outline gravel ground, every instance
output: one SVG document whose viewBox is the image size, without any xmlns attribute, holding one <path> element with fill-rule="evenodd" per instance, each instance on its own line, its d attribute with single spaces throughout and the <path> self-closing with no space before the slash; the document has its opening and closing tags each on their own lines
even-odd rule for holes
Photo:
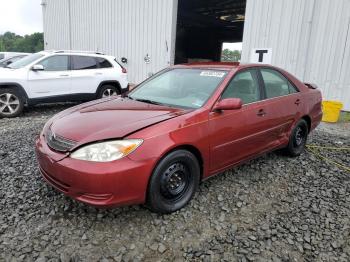
<svg viewBox="0 0 350 262">
<path fill-rule="evenodd" d="M 20 118 L 12 119 L 0 119 L 0 208 L 0 261 L 180 261 L 184 260 L 211 261 L 350 261 L 350 174 L 308 152 L 297 158 L 288 158 L 279 153 L 272 153 L 208 180 L 201 185 L 198 193 L 190 205 L 178 212 L 171 215 L 155 215 L 140 205 L 110 210 L 99 210 L 74 201 L 55 191 L 45 184 L 38 171 L 34 151 L 34 139 L 50 116 L 68 106 L 37 106 Z M 346 130 L 335 135 L 321 128 L 312 134 L 309 143 L 338 147 L 350 145 L 350 137 L 345 135 L 350 131 Z M 323 155 L 349 166 L 350 160 L 350 152 L 340 151 L 322 150 Z"/>
</svg>

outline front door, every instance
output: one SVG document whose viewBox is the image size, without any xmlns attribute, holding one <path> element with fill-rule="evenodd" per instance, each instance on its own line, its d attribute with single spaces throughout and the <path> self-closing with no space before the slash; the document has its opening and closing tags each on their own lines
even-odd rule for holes
<svg viewBox="0 0 350 262">
<path fill-rule="evenodd" d="M 258 77 L 258 73 L 254 68 L 236 73 L 232 80 L 223 93 L 220 99 L 231 98 L 241 98 L 244 106 L 238 110 L 215 112 L 211 112 L 209 118 L 211 159 L 210 164 L 212 173 L 218 172 L 233 164 L 241 161 L 253 155 L 263 151 L 273 142 L 273 138 L 270 136 L 271 128 L 269 120 L 273 116 L 268 114 L 268 109 L 261 100 L 263 96 L 262 92 L 262 88 L 259 84 Z"/>
<path fill-rule="evenodd" d="M 47 58 L 36 64 L 43 65 L 44 70 L 38 71 L 34 71 L 30 70 L 28 74 L 28 81 L 29 89 L 31 93 L 33 98 L 58 96 L 70 94 L 71 85 L 71 81 L 69 67 L 69 60 L 68 56 L 64 55 L 56 55 Z"/>
</svg>

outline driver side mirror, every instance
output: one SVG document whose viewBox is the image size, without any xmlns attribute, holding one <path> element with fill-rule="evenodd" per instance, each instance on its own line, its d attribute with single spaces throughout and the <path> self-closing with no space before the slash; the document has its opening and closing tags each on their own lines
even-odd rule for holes
<svg viewBox="0 0 350 262">
<path fill-rule="evenodd" d="M 33 71 L 43 71 L 44 69 L 43 65 L 37 64 L 35 65 L 33 65 L 31 69 Z"/>
<path fill-rule="evenodd" d="M 220 101 L 214 106 L 213 110 L 215 111 L 230 110 L 234 110 L 241 109 L 243 104 L 241 99 L 237 98 L 228 98 Z"/>
</svg>

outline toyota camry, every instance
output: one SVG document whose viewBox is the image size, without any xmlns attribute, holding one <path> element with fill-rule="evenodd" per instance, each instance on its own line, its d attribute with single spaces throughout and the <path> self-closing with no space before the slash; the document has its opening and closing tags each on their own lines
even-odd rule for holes
<svg viewBox="0 0 350 262">
<path fill-rule="evenodd" d="M 79 201 L 98 207 L 115 207 L 124 205 L 145 204 L 154 212 L 163 213 L 171 213 L 184 207 L 193 197 L 201 181 L 270 151 L 283 149 L 291 156 L 298 156 L 303 152 L 308 134 L 319 124 L 322 117 L 321 105 L 322 99 L 320 91 L 313 84 L 305 84 L 284 70 L 267 65 L 242 65 L 231 63 L 202 63 L 173 66 L 162 71 L 139 85 L 127 95 L 111 97 L 79 105 L 59 113 L 47 122 L 36 141 L 36 151 L 41 173 L 46 182 L 61 192 Z"/>
</svg>

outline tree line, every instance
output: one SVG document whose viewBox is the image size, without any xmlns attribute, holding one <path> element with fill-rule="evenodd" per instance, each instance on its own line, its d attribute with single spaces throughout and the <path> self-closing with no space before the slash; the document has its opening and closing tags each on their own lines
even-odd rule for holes
<svg viewBox="0 0 350 262">
<path fill-rule="evenodd" d="M 225 49 L 222 51 L 222 55 L 221 60 L 223 62 L 239 62 L 241 59 L 241 51 L 237 50 L 233 50 Z"/>
<path fill-rule="evenodd" d="M 33 53 L 44 50 L 44 40 L 43 33 L 34 33 L 30 35 L 21 36 L 11 32 L 7 32 L 1 35 L 0 33 L 0 51 L 5 52 L 20 52 Z"/>
</svg>

